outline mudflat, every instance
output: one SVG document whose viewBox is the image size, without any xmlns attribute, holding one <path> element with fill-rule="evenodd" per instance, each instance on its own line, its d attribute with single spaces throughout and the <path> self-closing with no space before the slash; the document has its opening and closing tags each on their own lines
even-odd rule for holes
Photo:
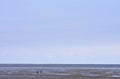
<svg viewBox="0 0 120 79">
<path fill-rule="evenodd" d="M 60 65 L 41 65 L 43 66 L 35 65 L 36 66 L 31 65 L 23 66 L 25 65 L 15 66 L 17 65 L 10 66 L 12 65 L 5 66 L 7 65 L 2 65 L 0 68 L 0 79 L 120 79 L 120 65 L 76 65 L 78 66 L 74 65 L 64 65 L 66 66 Z"/>
<path fill-rule="evenodd" d="M 9 76 L 5 75 L 7 76 L 0 76 L 0 79 L 120 79 L 120 78 L 114 77 L 101 77 L 103 76 L 95 77 L 85 76 L 83 77 L 78 75 L 76 76 L 54 76 L 56 75 L 52 76 L 21 76 L 15 75 L 17 76 L 13 75 L 15 76 Z"/>
</svg>

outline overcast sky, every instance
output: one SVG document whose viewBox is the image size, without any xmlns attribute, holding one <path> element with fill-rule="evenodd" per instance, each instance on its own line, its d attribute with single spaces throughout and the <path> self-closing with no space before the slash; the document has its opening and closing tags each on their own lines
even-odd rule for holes
<svg viewBox="0 0 120 79">
<path fill-rule="evenodd" d="M 120 0 L 0 0 L 0 63 L 40 63 L 44 63 L 56 64 L 54 63 L 72 64 L 76 63 L 77 64 L 120 64 Z"/>
</svg>

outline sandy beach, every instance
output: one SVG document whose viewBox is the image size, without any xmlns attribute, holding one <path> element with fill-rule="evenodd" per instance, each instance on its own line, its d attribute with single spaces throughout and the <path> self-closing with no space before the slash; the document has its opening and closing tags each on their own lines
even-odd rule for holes
<svg viewBox="0 0 120 79">
<path fill-rule="evenodd" d="M 0 76 L 0 79 L 120 79 L 120 78 L 114 77 L 101 77 L 103 76 L 99 77 L 89 77 L 91 76 L 87 77 L 88 76 L 84 77 L 77 75 L 79 76 L 21 76 L 15 75 L 17 76 Z"/>
<path fill-rule="evenodd" d="M 49 68 L 47 67 L 43 69 L 41 68 L 29 68 L 25 67 L 27 68 L 6 68 L 6 70 L 2 68 L 0 71 L 0 79 L 120 79 L 120 72 L 119 74 L 120 70 L 118 69 L 112 69 L 114 68 L 106 69 L 107 68 L 103 69 L 95 69 L 97 68 L 93 69 L 94 68 L 90 69 L 86 69 L 88 68 L 84 69 L 83 68 L 81 69 L 77 68 L 73 69 L 75 68 L 60 68 L 62 67 L 58 68 L 60 67 L 56 68 Z M 43 72 L 39 72 L 37 73 L 35 72 L 40 70 L 44 71 Z"/>
<path fill-rule="evenodd" d="M 120 66 L 118 65 L 1 65 L 0 68 L 0 79 L 120 79 Z"/>
</svg>

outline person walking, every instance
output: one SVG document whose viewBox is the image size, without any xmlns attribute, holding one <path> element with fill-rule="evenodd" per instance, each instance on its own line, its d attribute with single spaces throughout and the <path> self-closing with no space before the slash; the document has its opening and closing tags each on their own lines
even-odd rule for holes
<svg viewBox="0 0 120 79">
<path fill-rule="evenodd" d="M 36 71 L 36 75 L 38 76 L 39 75 L 39 71 Z"/>
</svg>

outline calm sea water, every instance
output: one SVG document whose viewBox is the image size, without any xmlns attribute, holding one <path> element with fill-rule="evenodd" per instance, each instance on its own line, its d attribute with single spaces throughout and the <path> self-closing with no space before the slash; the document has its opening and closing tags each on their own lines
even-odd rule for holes
<svg viewBox="0 0 120 79">
<path fill-rule="evenodd" d="M 120 64 L 0 64 L 0 67 L 119 67 L 120 69 Z"/>
</svg>

